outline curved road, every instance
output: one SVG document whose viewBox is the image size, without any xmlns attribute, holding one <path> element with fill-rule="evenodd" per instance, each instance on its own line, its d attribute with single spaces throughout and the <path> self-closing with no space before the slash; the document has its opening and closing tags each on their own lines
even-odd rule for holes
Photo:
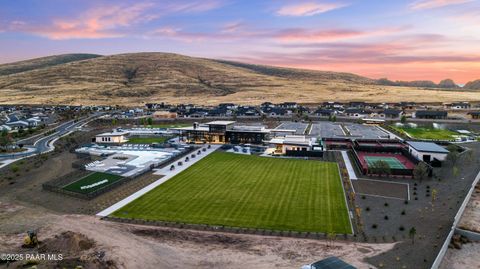
<svg viewBox="0 0 480 269">
<path fill-rule="evenodd" d="M 62 137 L 72 132 L 77 128 L 93 120 L 102 114 L 98 113 L 89 117 L 76 121 L 72 120 L 61 124 L 55 128 L 55 132 L 46 136 L 41 136 L 31 145 L 24 146 L 29 150 L 25 152 L 6 154 L 0 154 L 0 160 L 4 163 L 10 163 L 14 160 L 31 156 L 48 152 L 54 149 L 53 142 Z M 27 139 L 19 140 L 21 141 L 29 140 Z M 1 163 L 0 167 L 2 167 Z"/>
</svg>

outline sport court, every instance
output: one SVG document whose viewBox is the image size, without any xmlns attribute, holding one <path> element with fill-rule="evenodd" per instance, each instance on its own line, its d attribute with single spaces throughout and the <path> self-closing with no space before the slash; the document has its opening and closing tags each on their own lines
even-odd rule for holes
<svg viewBox="0 0 480 269">
<path fill-rule="evenodd" d="M 404 164 L 401 163 L 398 159 L 394 157 L 378 156 L 364 156 L 365 160 L 367 163 L 368 167 L 371 167 L 376 165 L 374 164 L 380 161 L 383 161 L 387 163 L 391 169 L 404 169 L 406 168 Z"/>
<path fill-rule="evenodd" d="M 373 166 L 376 162 L 380 161 L 384 161 L 388 164 L 391 169 L 414 169 L 414 163 L 401 154 L 389 153 L 375 153 L 358 151 L 357 154 L 364 170 L 367 170 Z"/>
</svg>

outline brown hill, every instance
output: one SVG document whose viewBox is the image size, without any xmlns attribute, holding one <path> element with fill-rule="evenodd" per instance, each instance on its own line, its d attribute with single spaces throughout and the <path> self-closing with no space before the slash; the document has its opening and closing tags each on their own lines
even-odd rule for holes
<svg viewBox="0 0 480 269">
<path fill-rule="evenodd" d="M 418 88 L 377 85 L 374 80 L 352 74 L 273 67 L 191 57 L 165 53 L 136 53 L 107 56 L 78 57 L 75 61 L 64 61 L 66 55 L 48 57 L 49 64 L 37 64 L 39 59 L 4 65 L 0 65 L 0 70 L 13 70 L 0 75 L 0 103 L 71 104 L 106 104 L 139 105 L 148 102 L 215 104 L 221 102 L 233 102 L 245 104 L 256 104 L 266 101 L 276 102 L 287 101 L 295 101 L 305 103 L 313 103 L 328 100 L 403 101 L 435 101 L 480 100 L 478 94 L 453 91 L 429 90 Z"/>
<path fill-rule="evenodd" d="M 480 90 L 480 78 L 479 80 L 471 81 L 466 84 L 465 84 L 464 88 L 466 89 L 473 90 Z"/>
</svg>

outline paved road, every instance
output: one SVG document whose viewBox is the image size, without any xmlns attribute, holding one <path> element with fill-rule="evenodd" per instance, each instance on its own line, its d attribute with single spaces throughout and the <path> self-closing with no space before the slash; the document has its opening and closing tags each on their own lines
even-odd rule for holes
<svg viewBox="0 0 480 269">
<path fill-rule="evenodd" d="M 24 147 L 28 149 L 26 152 L 15 153 L 11 154 L 0 154 L 0 160 L 17 159 L 48 152 L 54 149 L 52 142 L 56 141 L 57 139 L 66 135 L 73 131 L 77 128 L 88 122 L 101 115 L 100 112 L 89 117 L 81 119 L 76 122 L 72 120 L 61 124 L 55 128 L 55 132 L 47 136 L 42 136 L 37 139 L 32 145 L 25 145 Z"/>
</svg>

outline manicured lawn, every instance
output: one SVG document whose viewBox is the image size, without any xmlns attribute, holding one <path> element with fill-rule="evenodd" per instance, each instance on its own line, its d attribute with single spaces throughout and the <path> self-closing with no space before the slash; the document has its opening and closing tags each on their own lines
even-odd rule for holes
<svg viewBox="0 0 480 269">
<path fill-rule="evenodd" d="M 99 172 L 95 172 L 83 178 L 66 186 L 62 188 L 69 191 L 85 194 L 92 192 L 102 188 L 111 184 L 117 181 L 122 178 L 121 176 L 104 173 Z M 87 186 L 106 180 L 107 182 L 94 186 L 82 189 L 81 186 Z"/>
<path fill-rule="evenodd" d="M 409 134 L 412 138 L 421 139 L 444 140 L 450 140 L 454 139 L 454 135 L 459 135 L 456 132 L 445 129 L 426 128 L 420 127 L 405 127 L 391 126 L 391 127 L 400 132 Z"/>
<path fill-rule="evenodd" d="M 128 139 L 128 143 L 131 144 L 146 144 L 159 143 L 163 143 L 169 139 L 171 138 L 169 137 L 133 137 Z"/>
<path fill-rule="evenodd" d="M 282 159 L 244 155 L 220 152 L 214 152 L 163 184 L 122 208 L 112 214 L 117 217 L 183 222 L 201 224 L 222 225 L 240 227 L 319 232 L 352 233 L 337 164 L 330 162 L 310 161 L 294 159 Z"/>
</svg>

